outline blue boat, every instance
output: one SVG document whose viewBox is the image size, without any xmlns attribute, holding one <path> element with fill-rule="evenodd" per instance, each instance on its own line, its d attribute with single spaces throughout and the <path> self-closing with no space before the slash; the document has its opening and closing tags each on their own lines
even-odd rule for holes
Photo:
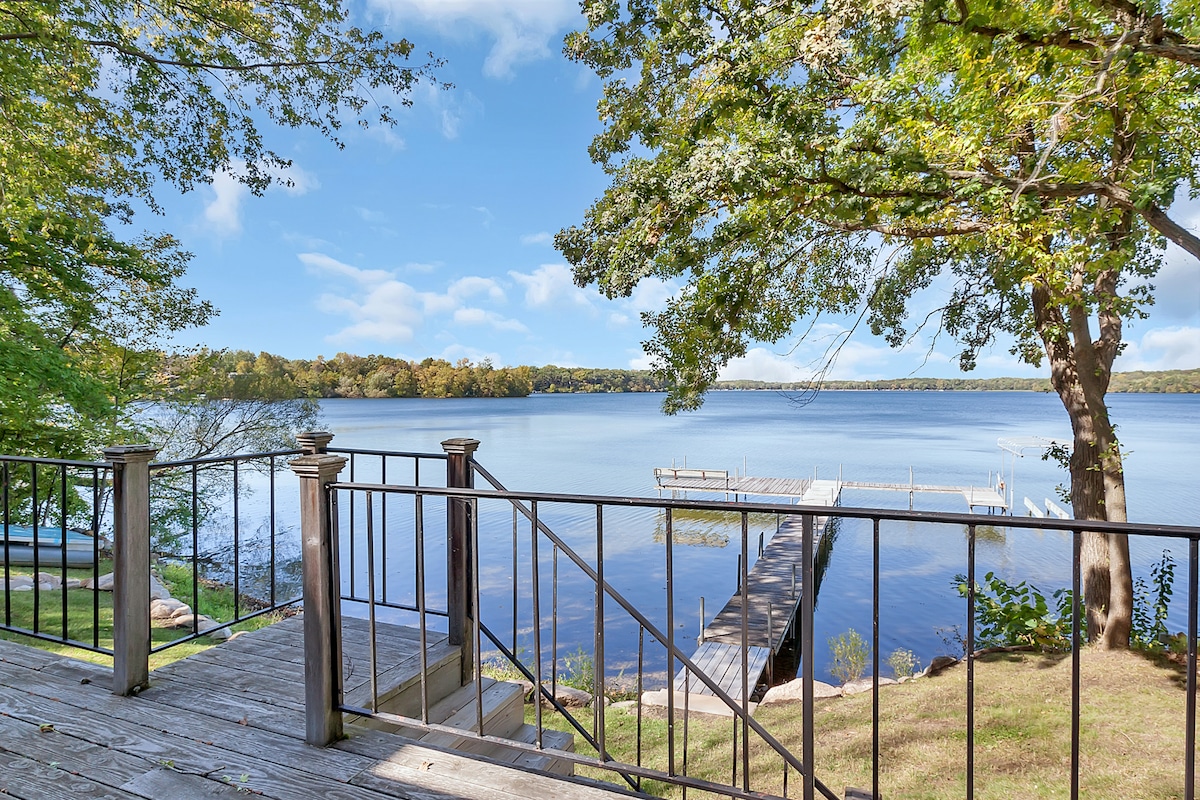
<svg viewBox="0 0 1200 800">
<path fill-rule="evenodd" d="M 36 552 L 38 567 L 63 567 L 63 529 L 55 527 L 39 527 L 36 532 L 36 545 L 34 528 L 27 526 L 10 524 L 6 528 L 0 524 L 0 545 L 3 549 L 3 561 L 11 565 L 33 565 Z M 90 532 L 73 529 L 66 529 L 66 567 L 87 567 L 93 565 L 96 546 L 96 539 Z M 108 545 L 102 538 L 98 544 L 102 549 Z"/>
</svg>

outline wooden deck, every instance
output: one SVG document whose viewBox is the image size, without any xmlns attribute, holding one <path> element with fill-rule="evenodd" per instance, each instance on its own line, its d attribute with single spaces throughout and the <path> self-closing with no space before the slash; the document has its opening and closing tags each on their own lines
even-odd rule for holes
<svg viewBox="0 0 1200 800">
<path fill-rule="evenodd" d="M 660 490 L 683 491 L 696 491 L 710 493 L 721 493 L 731 496 L 752 496 L 802 498 L 812 482 L 811 479 L 768 478 L 731 475 L 724 471 L 712 470 L 693 470 L 670 468 L 655 469 L 656 486 Z"/>
<path fill-rule="evenodd" d="M 110 690 L 112 670 L 0 640 L 0 795 L 31 800 L 75 800 L 79 798 L 139 798 L 151 800 L 258 796 L 283 800 L 369 800 L 530 799 L 539 800 L 605 800 L 630 794 L 577 779 L 556 778 L 418 743 L 402 737 L 348 724 L 348 738 L 327 749 L 304 744 L 303 671 L 299 618 L 233 640 L 152 673 L 150 687 L 134 697 L 115 697 Z M 368 680 L 364 640 L 352 622 L 344 638 L 351 683 Z M 381 651 L 400 661 L 415 655 L 415 638 L 394 629 L 381 639 Z"/>
<path fill-rule="evenodd" d="M 802 565 L 803 525 L 801 516 L 789 516 L 780 526 L 748 573 L 747 584 L 745 641 L 750 649 L 748 655 L 747 684 L 752 692 L 785 637 L 791 632 L 800 601 Z M 741 593 L 735 593 L 705 628 L 700 647 L 691 658 L 698 668 L 715 680 L 723 691 L 737 701 L 742 697 L 741 648 L 743 638 Z M 801 503 L 833 507 L 837 504 L 842 484 L 835 480 L 810 480 Z M 680 669 L 673 681 L 675 691 L 683 691 L 686 679 L 690 694 L 713 695 L 712 691 L 693 677 L 689 678 Z M 814 518 L 814 554 L 829 524 L 829 516 Z"/>
</svg>

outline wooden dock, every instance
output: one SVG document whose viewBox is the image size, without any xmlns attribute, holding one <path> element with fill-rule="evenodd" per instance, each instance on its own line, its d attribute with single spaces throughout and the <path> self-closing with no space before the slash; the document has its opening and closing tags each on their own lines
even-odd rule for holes
<svg viewBox="0 0 1200 800">
<path fill-rule="evenodd" d="M 657 491 L 718 493 L 734 499 L 749 496 L 774 497 L 788 497 L 800 503 L 808 503 L 807 494 L 816 486 L 838 486 L 838 493 L 842 489 L 900 492 L 911 495 L 926 493 L 961 494 L 972 512 L 977 508 L 1008 510 L 1007 500 L 996 488 L 971 486 L 859 481 L 832 480 L 828 481 L 806 478 L 767 478 L 732 474 L 724 470 L 678 468 L 670 467 L 653 470 Z"/>
<path fill-rule="evenodd" d="M 687 468 L 655 468 L 654 475 L 658 490 L 685 491 L 695 491 L 724 494 L 736 498 L 743 496 L 786 497 L 797 499 L 802 498 L 812 483 L 812 479 L 767 478 L 732 475 L 723 470 L 685 469 Z"/>
<path fill-rule="evenodd" d="M 745 643 L 748 647 L 747 687 L 752 692 L 783 641 L 792 631 L 800 601 L 802 565 L 803 527 L 801 516 L 789 516 L 780 526 L 748 573 L 747 583 Z M 705 628 L 699 648 L 692 657 L 693 663 L 717 683 L 723 691 L 735 700 L 742 700 L 741 646 L 743 642 L 742 595 L 736 592 Z M 811 480 L 801 500 L 802 504 L 832 506 L 838 503 L 842 484 L 835 480 Z M 681 669 L 672 682 L 676 691 L 683 692 L 685 686 L 692 695 L 713 695 L 709 688 Z M 830 517 L 821 516 L 814 519 L 814 554 L 827 531 Z"/>
<path fill-rule="evenodd" d="M 529 797 L 538 800 L 606 800 L 630 794 L 576 778 L 558 778 L 349 724 L 348 738 L 326 749 L 305 745 L 303 703 L 304 669 L 300 617 L 245 635 L 151 673 L 151 686 L 134 697 L 119 697 L 111 694 L 111 669 L 0 640 L 0 795 L 29 800 L 71 800 L 81 798 L 150 799 L 260 796 L 280 800 L 307 800 L 318 797 L 340 800 L 516 800 Z M 366 679 L 364 626 L 350 626 L 345 636 L 348 656 L 357 664 L 354 683 Z M 381 649 L 402 660 L 416 655 L 414 636 L 395 630 L 381 638 Z"/>
<path fill-rule="evenodd" d="M 990 487 L 956 486 L 904 483 L 844 481 L 842 485 L 847 489 L 903 492 L 911 495 L 923 493 L 961 494 L 967 502 L 969 511 L 973 512 L 975 508 L 998 509 L 1004 511 L 1008 509 L 1007 501 L 996 488 Z"/>
</svg>

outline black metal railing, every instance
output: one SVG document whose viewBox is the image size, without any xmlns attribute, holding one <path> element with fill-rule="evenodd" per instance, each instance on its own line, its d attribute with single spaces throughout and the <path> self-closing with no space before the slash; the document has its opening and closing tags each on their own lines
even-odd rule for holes
<svg viewBox="0 0 1200 800">
<path fill-rule="evenodd" d="M 101 624 L 101 594 L 93 591 L 69 591 L 80 584 L 95 586 L 109 545 L 100 534 L 103 500 L 107 496 L 111 467 L 108 463 L 0 456 L 0 514 L 3 538 L 3 631 L 101 653 L 111 654 L 110 635 Z"/>
<path fill-rule="evenodd" d="M 159 652 L 296 605 L 302 598 L 296 486 L 286 469 L 288 459 L 302 453 L 299 449 L 150 463 L 150 532 L 153 550 L 162 564 L 183 568 L 186 577 L 183 595 L 174 599 L 188 604 L 183 628 L 157 628 L 152 652 Z M 204 597 L 205 585 L 228 589 L 232 606 L 215 613 Z M 291 520 L 291 524 L 281 523 L 281 513 Z"/>
<path fill-rule="evenodd" d="M 373 638 L 378 608 L 411 613 L 423 648 L 433 630 L 455 632 L 454 592 L 438 596 L 438 612 L 431 612 L 430 587 L 454 585 L 456 569 L 469 584 L 460 638 L 474 676 L 484 674 L 489 650 L 532 683 L 541 699 L 533 709 L 536 740 L 530 744 L 484 733 L 482 687 L 476 682 L 477 726 L 473 732 L 443 727 L 429 719 L 424 673 L 422 712 L 416 716 L 389 714 L 371 706 L 342 705 L 340 710 L 378 716 L 397 725 L 450 732 L 612 773 L 645 790 L 647 781 L 733 797 L 787 796 L 798 780 L 803 798 L 837 796 L 820 780 L 821 764 L 815 761 L 814 687 L 816 655 L 814 640 L 816 518 L 863 521 L 871 526 L 872 688 L 870 775 L 874 797 L 880 796 L 879 644 L 880 640 L 881 523 L 916 524 L 951 543 L 966 534 L 966 607 L 965 792 L 972 797 L 975 789 L 976 564 L 976 543 L 980 526 L 996 527 L 998 520 L 969 514 L 508 491 L 478 463 L 471 468 L 491 489 L 359 481 L 330 482 L 326 488 L 333 528 L 344 552 L 356 538 L 365 551 L 342 567 L 367 587 L 347 596 L 366 606 Z M 803 529 L 795 613 L 803 722 L 799 736 L 777 737 L 753 715 L 746 594 L 753 550 L 752 516 L 763 514 L 799 519 Z M 725 513 L 737 518 L 741 594 L 740 691 L 732 693 L 691 659 L 689 638 L 677 632 L 673 514 L 690 511 Z M 1184 713 L 1183 796 L 1194 800 L 1198 548 L 1200 528 L 1005 517 L 1005 528 L 1064 532 L 1072 538 L 1070 797 L 1080 794 L 1080 656 L 1083 642 L 1079 544 L 1085 531 L 1183 539 L 1188 543 L 1186 700 Z M 651 610 L 631 601 L 606 574 L 606 528 L 632 510 L 664 514 L 666 529 L 661 564 L 645 566 L 663 578 L 665 598 Z M 609 640 L 617 628 L 638 645 L 631 688 L 639 701 L 647 689 L 666 686 L 665 758 L 651 764 L 640 702 L 632 741 L 613 742 L 602 710 L 624 656 L 615 656 Z M 569 579 L 579 606 L 591 619 L 591 711 L 568 710 L 556 697 L 556 685 L 566 669 L 559 639 L 559 586 Z M 703 687 L 732 719 L 732 746 L 723 775 L 696 765 L 705 745 L 689 736 L 694 687 Z M 399 540 L 405 542 L 412 569 L 402 602 L 379 594 L 380 558 Z M 552 724 L 565 724 L 590 746 L 584 753 L 545 747 L 543 733 Z M 512 532 L 511 586 L 499 587 L 497 554 L 507 550 Z M 454 559 L 454 537 L 464 537 L 466 560 Z M 428 559 L 430 546 L 445 547 L 446 561 Z M 671 691 L 678 668 L 685 692 Z M 372 642 L 372 678 L 381 668 Z M 410 459 L 443 457 L 403 454 Z M 467 524 L 456 532 L 456 517 Z M 526 649 L 517 643 L 522 631 Z"/>
</svg>

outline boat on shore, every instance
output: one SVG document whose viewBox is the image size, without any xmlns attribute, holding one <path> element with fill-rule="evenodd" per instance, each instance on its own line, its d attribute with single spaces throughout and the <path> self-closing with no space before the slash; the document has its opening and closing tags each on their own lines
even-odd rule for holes
<svg viewBox="0 0 1200 800">
<path fill-rule="evenodd" d="M 106 548 L 109 543 L 101 537 L 98 543 L 92 532 L 76 529 L 63 529 L 55 527 L 40 527 L 36 529 L 30 526 L 10 525 L 0 527 L 0 545 L 3 549 L 3 562 L 9 565 L 33 565 L 36 560 L 39 567 L 63 567 L 65 554 L 65 567 L 88 567 L 94 564 L 96 550 Z M 66 536 L 65 552 L 63 544 L 64 532 Z"/>
</svg>

